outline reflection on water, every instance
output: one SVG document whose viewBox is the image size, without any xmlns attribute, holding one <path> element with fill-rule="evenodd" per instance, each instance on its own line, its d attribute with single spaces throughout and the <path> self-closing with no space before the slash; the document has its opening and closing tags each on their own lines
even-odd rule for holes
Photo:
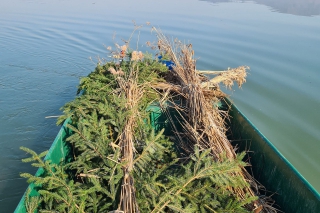
<svg viewBox="0 0 320 213">
<path fill-rule="evenodd" d="M 253 0 L 253 2 L 271 7 L 274 11 L 282 13 L 286 13 L 295 15 L 308 16 L 312 16 L 319 15 L 320 13 L 320 0 Z M 250 2 L 247 0 L 243 0 L 239 1 L 233 0 L 199 0 L 202 1 L 206 1 L 214 3 L 227 2 Z"/>
</svg>

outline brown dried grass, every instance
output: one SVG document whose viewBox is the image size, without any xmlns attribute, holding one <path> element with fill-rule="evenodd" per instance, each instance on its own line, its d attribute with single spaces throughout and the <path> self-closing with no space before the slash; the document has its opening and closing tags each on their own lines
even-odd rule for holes
<svg viewBox="0 0 320 213">
<path fill-rule="evenodd" d="M 134 152 L 136 151 L 134 145 L 134 131 L 140 118 L 139 113 L 138 107 L 137 107 L 140 100 L 143 95 L 144 89 L 138 86 L 137 81 L 137 73 L 133 68 L 126 80 L 121 77 L 117 77 L 117 81 L 121 90 L 121 94 L 125 95 L 127 101 L 126 106 L 127 110 L 131 112 L 127 120 L 119 141 L 119 145 L 121 149 L 121 161 L 125 163 L 123 169 L 124 176 L 121 188 L 121 192 L 120 201 L 118 209 L 124 212 L 131 213 L 140 212 L 136 200 L 135 193 L 134 180 L 130 173 L 133 169 Z"/>
<path fill-rule="evenodd" d="M 201 86 L 204 87 L 215 87 L 220 83 L 224 84 L 228 89 L 231 89 L 235 82 L 237 83 L 239 88 L 243 85 L 242 84 L 246 82 L 247 72 L 247 70 L 250 68 L 247 66 L 239 66 L 241 67 L 230 69 L 229 67 L 228 70 L 222 72 L 212 79 L 210 81 L 202 83 Z"/>
<path fill-rule="evenodd" d="M 158 38 L 158 48 L 161 54 L 168 56 L 174 63 L 172 73 L 175 78 L 171 83 L 167 90 L 173 90 L 185 98 L 185 105 L 183 106 L 176 104 L 175 107 L 182 118 L 180 122 L 183 128 L 183 135 L 177 133 L 180 145 L 184 151 L 188 154 L 192 153 L 195 144 L 202 149 L 206 149 L 210 148 L 212 156 L 215 161 L 220 161 L 223 153 L 231 160 L 235 159 L 236 154 L 234 149 L 226 135 L 227 129 L 226 125 L 227 113 L 224 112 L 213 106 L 212 98 L 206 97 L 208 90 L 215 91 L 220 94 L 219 83 L 223 84 L 228 88 L 232 88 L 234 80 L 240 86 L 246 81 L 247 71 L 248 67 L 244 66 L 229 70 L 219 73 L 213 80 L 203 82 L 203 78 L 196 69 L 196 61 L 194 58 L 194 52 L 191 44 L 185 44 L 178 40 L 170 41 L 162 32 L 155 28 L 153 28 Z M 258 190 L 259 185 L 251 175 L 247 172 L 245 168 L 241 168 L 241 172 L 235 173 L 234 176 L 241 176 L 244 180 L 248 182 L 250 186 L 243 189 L 237 188 L 231 188 L 229 189 L 241 199 L 245 199 L 247 194 L 260 196 Z M 259 200 L 246 206 L 248 210 L 260 212 L 261 205 L 263 207 L 262 212 L 277 212 L 274 208 L 267 204 L 264 200 L 259 198 Z M 174 118 L 168 117 L 175 129 Z M 214 92 L 210 94 L 214 96 Z"/>
</svg>

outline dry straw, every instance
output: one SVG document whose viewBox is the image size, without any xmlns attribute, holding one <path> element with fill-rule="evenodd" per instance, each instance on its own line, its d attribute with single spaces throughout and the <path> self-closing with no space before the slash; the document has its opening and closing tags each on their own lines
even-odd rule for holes
<svg viewBox="0 0 320 213">
<path fill-rule="evenodd" d="M 127 101 L 126 106 L 127 110 L 131 112 L 128 117 L 122 133 L 120 139 L 119 145 L 121 149 L 121 160 L 125 163 L 123 167 L 123 179 L 121 189 L 120 201 L 118 209 L 121 209 L 121 211 L 129 213 L 134 213 L 139 212 L 139 210 L 136 199 L 135 194 L 134 180 L 132 176 L 133 164 L 135 150 L 134 143 L 134 130 L 139 120 L 139 115 L 138 104 L 140 100 L 143 95 L 144 89 L 138 86 L 137 81 L 137 71 L 132 68 L 126 80 L 122 77 L 118 77 L 117 81 L 121 90 L 121 94 L 125 96 Z"/>
<path fill-rule="evenodd" d="M 211 155 L 215 161 L 222 161 L 222 155 L 226 155 L 230 161 L 234 160 L 236 156 L 235 150 L 226 136 L 227 130 L 226 123 L 227 113 L 214 106 L 213 101 L 226 95 L 219 89 L 219 83 L 223 84 L 228 88 L 232 88 L 234 80 L 238 84 L 239 88 L 246 80 L 248 66 L 242 66 L 234 69 L 230 69 L 221 72 L 201 71 L 196 70 L 196 61 L 194 58 L 194 52 L 191 44 L 185 44 L 178 40 L 170 41 L 160 30 L 153 28 L 157 35 L 158 39 L 158 46 L 160 53 L 170 59 L 174 64 L 172 71 L 173 76 L 170 81 L 165 84 L 161 84 L 155 85 L 156 88 L 177 93 L 186 98 L 183 106 L 172 101 L 174 107 L 181 116 L 180 123 L 183 129 L 183 135 L 177 133 L 180 145 L 185 152 L 189 154 L 193 152 L 194 145 L 196 145 L 201 149 L 211 149 Z M 248 194 L 259 196 L 258 188 L 261 187 L 255 180 L 246 170 L 245 168 L 241 168 L 241 172 L 234 173 L 233 175 L 241 177 L 251 185 L 243 189 L 237 188 L 228 189 L 238 196 L 239 199 L 245 199 Z M 248 210 L 255 212 L 277 212 L 277 210 L 270 205 L 267 199 L 258 198 L 258 200 L 246 206 Z M 217 75 L 210 81 L 202 75 L 203 73 Z M 175 129 L 175 118 L 169 117 Z"/>
</svg>

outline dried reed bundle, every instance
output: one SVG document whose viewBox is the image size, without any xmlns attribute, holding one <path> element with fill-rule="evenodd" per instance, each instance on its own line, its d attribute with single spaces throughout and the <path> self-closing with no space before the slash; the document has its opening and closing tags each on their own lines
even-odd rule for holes
<svg viewBox="0 0 320 213">
<path fill-rule="evenodd" d="M 170 91 L 178 93 L 182 93 L 182 87 L 179 85 L 169 84 L 171 83 L 165 82 L 161 82 L 159 83 L 154 84 L 151 86 L 155 89 L 165 91 Z M 202 88 L 202 91 L 206 99 L 212 100 L 216 98 L 220 98 L 220 99 L 227 96 L 225 93 L 218 89 L 212 90 L 214 89 L 210 89 Z"/>
<path fill-rule="evenodd" d="M 143 94 L 144 90 L 137 85 L 137 75 L 136 71 L 132 69 L 129 75 L 125 81 L 124 78 L 118 77 L 117 81 L 121 90 L 121 94 L 125 96 L 127 101 L 126 106 L 127 110 L 131 112 L 128 117 L 119 141 L 119 145 L 121 148 L 121 152 L 122 162 L 125 162 L 123 169 L 124 176 L 121 188 L 121 194 L 119 206 L 118 208 L 122 211 L 128 213 L 133 213 L 140 212 L 136 200 L 135 193 L 134 180 L 130 173 L 133 169 L 133 164 L 135 148 L 134 145 L 134 129 L 136 126 L 139 119 L 139 111 L 137 106 Z"/>
<path fill-rule="evenodd" d="M 212 108 L 212 103 L 206 101 L 203 91 L 200 78 L 196 71 L 195 63 L 196 61 L 193 57 L 194 53 L 192 49 L 192 45 L 185 45 L 179 41 L 176 40 L 173 44 L 160 32 L 155 28 L 159 40 L 158 45 L 159 49 L 170 57 L 174 63 L 173 71 L 181 88 L 181 92 L 186 98 L 186 106 L 184 112 L 186 115 L 184 125 L 186 130 L 189 129 L 193 133 L 191 137 L 195 144 L 199 144 L 202 149 L 212 148 L 212 153 L 215 159 L 218 160 L 220 155 L 225 152 L 229 158 L 235 158 L 235 153 L 225 134 L 226 130 L 224 118 L 221 117 L 217 108 Z"/>
<path fill-rule="evenodd" d="M 249 67 L 245 66 L 240 66 L 240 67 L 232 69 L 228 68 L 228 70 L 226 71 L 221 72 L 215 77 L 209 81 L 201 84 L 202 87 L 216 87 L 219 83 L 223 83 L 227 88 L 231 89 L 234 84 L 233 82 L 236 81 L 240 89 L 241 85 L 246 82 L 247 72 L 245 71 L 249 69 Z"/>
<path fill-rule="evenodd" d="M 227 129 L 226 124 L 227 114 L 213 106 L 212 100 L 205 97 L 205 91 L 212 90 L 220 94 L 221 92 L 218 85 L 220 82 L 230 89 L 233 85 L 233 81 L 236 81 L 239 87 L 246 81 L 247 71 L 248 67 L 244 66 L 233 69 L 229 69 L 224 72 L 220 72 L 216 77 L 209 81 L 203 82 L 203 78 L 201 77 L 196 69 L 196 61 L 194 58 L 194 52 L 191 44 L 186 45 L 177 40 L 170 42 L 165 35 L 155 28 L 152 29 L 157 33 L 158 41 L 158 46 L 160 53 L 170 58 L 174 64 L 172 71 L 175 81 L 170 82 L 172 85 L 167 89 L 171 89 L 185 97 L 185 104 L 181 105 L 175 103 L 175 108 L 181 116 L 181 122 L 184 132 L 183 136 L 177 134 L 181 148 L 188 154 L 192 153 L 195 144 L 201 149 L 212 149 L 211 153 L 215 161 L 221 161 L 221 157 L 224 153 L 230 160 L 234 160 L 236 156 L 235 150 L 229 141 L 226 135 Z M 237 188 L 230 188 L 230 190 L 241 199 L 245 199 L 247 194 L 254 195 L 259 195 L 258 188 L 259 184 L 255 180 L 246 170 L 245 168 L 241 168 L 241 172 L 233 174 L 239 176 L 246 180 L 250 186 L 243 189 Z M 277 212 L 274 208 L 265 203 L 266 202 L 260 199 L 247 206 L 248 210 L 256 212 Z M 176 128 L 172 118 L 168 114 L 172 124 Z"/>
</svg>

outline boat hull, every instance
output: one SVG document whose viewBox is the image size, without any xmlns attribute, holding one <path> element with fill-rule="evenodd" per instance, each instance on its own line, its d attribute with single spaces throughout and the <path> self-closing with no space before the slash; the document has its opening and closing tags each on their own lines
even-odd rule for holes
<svg viewBox="0 0 320 213">
<path fill-rule="evenodd" d="M 289 213 L 293 212 L 298 213 L 316 213 L 320 212 L 320 195 L 293 166 L 277 149 L 250 121 L 237 107 L 227 100 L 227 104 L 231 105 L 230 118 L 231 116 L 230 129 L 231 134 L 230 139 L 236 141 L 241 152 L 247 149 L 251 150 L 247 154 L 251 164 L 254 178 L 258 180 L 268 191 L 274 193 L 273 198 L 282 211 Z"/>
</svg>

